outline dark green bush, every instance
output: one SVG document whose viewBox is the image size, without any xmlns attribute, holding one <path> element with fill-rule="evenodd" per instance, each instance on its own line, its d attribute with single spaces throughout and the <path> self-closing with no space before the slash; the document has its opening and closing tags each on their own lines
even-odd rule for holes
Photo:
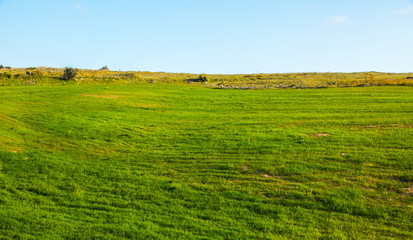
<svg viewBox="0 0 413 240">
<path fill-rule="evenodd" d="M 199 74 L 198 81 L 201 82 L 208 82 L 209 78 L 206 76 L 208 75 L 202 74 L 200 76 Z"/>
<path fill-rule="evenodd" d="M 14 75 L 8 72 L 3 72 L 5 73 L 0 74 L 1 77 L 10 79 L 10 78 L 14 77 L 12 76 Z"/>
<path fill-rule="evenodd" d="M 65 80 L 74 80 L 76 77 L 78 73 L 77 73 L 76 69 L 70 68 L 71 67 L 66 67 L 66 70 L 65 68 L 64 73 L 62 77 Z"/>
</svg>

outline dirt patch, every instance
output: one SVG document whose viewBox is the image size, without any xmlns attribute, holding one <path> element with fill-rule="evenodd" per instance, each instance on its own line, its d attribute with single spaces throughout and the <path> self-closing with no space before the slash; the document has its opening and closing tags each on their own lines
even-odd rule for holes
<svg viewBox="0 0 413 240">
<path fill-rule="evenodd" d="M 398 124 L 393 124 L 390 126 L 394 127 L 401 128 L 413 128 L 413 125 Z"/>
<path fill-rule="evenodd" d="M 407 188 L 403 189 L 404 191 L 404 195 L 413 196 L 413 184 L 412 184 Z"/>
<path fill-rule="evenodd" d="M 94 97 L 98 98 L 111 99 L 117 99 L 121 97 L 118 95 L 107 95 L 91 94 L 81 94 L 84 96 Z"/>
<path fill-rule="evenodd" d="M 327 133 L 316 133 L 318 134 L 313 134 L 310 136 L 318 138 L 321 137 L 331 136 L 331 134 Z"/>
</svg>

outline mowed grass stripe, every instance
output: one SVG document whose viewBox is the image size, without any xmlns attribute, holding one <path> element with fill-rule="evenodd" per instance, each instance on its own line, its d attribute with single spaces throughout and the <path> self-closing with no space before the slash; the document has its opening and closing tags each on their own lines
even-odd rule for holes
<svg viewBox="0 0 413 240">
<path fill-rule="evenodd" d="M 0 94 L 0 236 L 7 238 L 65 239 L 69 238 L 232 239 L 280 239 L 303 238 L 345 239 L 412 238 L 413 204 L 411 192 L 413 180 L 413 87 L 380 87 L 358 88 L 259 90 L 210 89 L 192 85 L 136 84 L 129 85 L 53 86 L 1 87 Z"/>
</svg>

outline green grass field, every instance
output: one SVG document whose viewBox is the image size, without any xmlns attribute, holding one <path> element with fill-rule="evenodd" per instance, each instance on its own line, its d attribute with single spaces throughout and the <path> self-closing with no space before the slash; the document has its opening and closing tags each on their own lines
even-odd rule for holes
<svg viewBox="0 0 413 240">
<path fill-rule="evenodd" d="M 30 86 L 0 87 L 0 238 L 9 239 L 222 239 L 413 239 L 413 88 L 409 86 L 392 86 L 353 88 L 243 90 L 207 88 L 197 85 L 148 84 L 141 83 L 128 85 Z"/>
</svg>

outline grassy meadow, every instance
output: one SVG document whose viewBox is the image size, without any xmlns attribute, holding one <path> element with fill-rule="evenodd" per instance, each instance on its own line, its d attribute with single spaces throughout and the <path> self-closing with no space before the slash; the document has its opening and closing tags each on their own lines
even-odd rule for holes
<svg viewBox="0 0 413 240">
<path fill-rule="evenodd" d="M 33 86 L 17 86 L 32 80 L 14 75 L 2 81 L 3 85 L 17 85 L 0 87 L 0 238 L 9 239 L 296 239 L 413 239 L 413 88 L 409 86 L 380 86 L 349 88 L 240 90 L 209 87 L 199 84 L 164 84 L 157 78 L 158 83 L 139 83 L 118 79 L 121 83 L 79 84 L 75 81 L 63 85 L 61 80 L 40 78 Z M 214 85 L 232 85 L 230 76 L 226 76 L 227 82 L 211 80 Z M 405 75 L 395 77 L 408 83 Z M 184 75 L 182 80 L 193 77 Z"/>
</svg>

